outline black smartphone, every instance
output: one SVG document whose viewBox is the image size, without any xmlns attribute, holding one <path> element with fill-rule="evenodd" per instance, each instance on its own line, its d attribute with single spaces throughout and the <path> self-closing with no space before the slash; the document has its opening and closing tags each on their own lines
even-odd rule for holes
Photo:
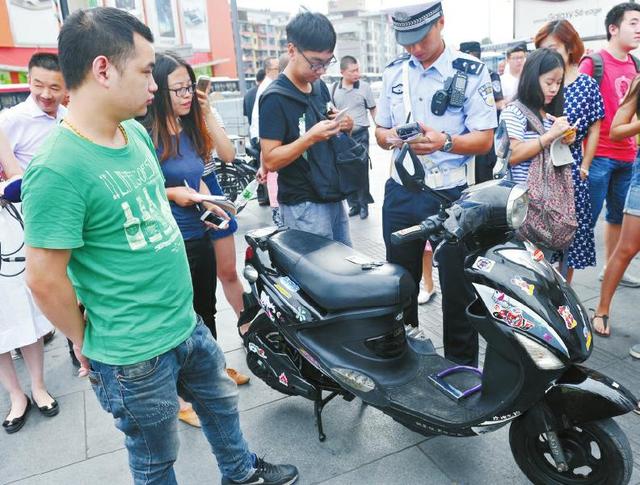
<svg viewBox="0 0 640 485">
<path fill-rule="evenodd" d="M 421 134 L 422 134 L 422 130 L 418 122 L 410 123 L 396 127 L 396 132 L 399 138 L 404 141 L 408 141 L 416 137 Z"/>
<path fill-rule="evenodd" d="M 220 229 L 225 229 L 229 226 L 229 221 L 208 210 L 201 215 L 200 220 L 204 222 L 206 221 L 215 225 Z"/>
</svg>

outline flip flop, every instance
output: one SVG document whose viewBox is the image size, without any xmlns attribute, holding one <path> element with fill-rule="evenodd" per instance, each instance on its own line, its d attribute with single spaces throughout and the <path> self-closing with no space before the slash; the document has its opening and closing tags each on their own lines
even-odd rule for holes
<svg viewBox="0 0 640 485">
<path fill-rule="evenodd" d="M 589 309 L 594 312 L 593 316 L 591 317 L 590 322 L 594 332 L 598 335 L 602 337 L 606 338 L 610 337 L 610 333 L 606 333 L 599 331 L 595 328 L 594 323 L 594 319 L 598 318 L 602 319 L 604 330 L 605 332 L 608 330 L 609 324 L 608 325 L 609 316 L 605 314 L 601 315 L 596 314 L 594 309 Z"/>
</svg>

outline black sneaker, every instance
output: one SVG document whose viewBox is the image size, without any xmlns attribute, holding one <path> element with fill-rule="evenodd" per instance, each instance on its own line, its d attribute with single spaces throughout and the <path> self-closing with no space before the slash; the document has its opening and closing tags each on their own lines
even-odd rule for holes
<svg viewBox="0 0 640 485">
<path fill-rule="evenodd" d="M 289 485 L 295 483 L 298 477 L 298 471 L 296 467 L 292 465 L 276 465 L 266 462 L 262 459 L 258 458 L 256 461 L 256 471 L 247 480 L 240 482 L 234 481 L 227 478 L 222 479 L 222 485 L 240 484 L 245 485 Z"/>
</svg>

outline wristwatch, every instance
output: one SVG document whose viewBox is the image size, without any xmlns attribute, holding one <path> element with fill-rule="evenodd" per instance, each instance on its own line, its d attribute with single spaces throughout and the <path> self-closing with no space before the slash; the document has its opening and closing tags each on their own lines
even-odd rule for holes
<svg viewBox="0 0 640 485">
<path fill-rule="evenodd" d="M 441 150 L 441 151 L 445 152 L 449 152 L 453 149 L 453 144 L 451 135 L 445 132 L 441 132 L 445 135 L 445 142 Z"/>
</svg>

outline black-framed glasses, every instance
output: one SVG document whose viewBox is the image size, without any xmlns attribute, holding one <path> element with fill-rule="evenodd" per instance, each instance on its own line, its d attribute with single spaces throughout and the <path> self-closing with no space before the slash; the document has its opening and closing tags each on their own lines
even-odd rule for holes
<svg viewBox="0 0 640 485">
<path fill-rule="evenodd" d="M 298 51 L 307 62 L 309 66 L 312 71 L 317 72 L 321 70 L 325 70 L 326 71 L 329 67 L 337 62 L 337 59 L 333 55 L 327 62 L 321 63 L 314 63 L 309 60 L 304 54 L 301 49 L 296 46 L 296 48 Z"/>
<path fill-rule="evenodd" d="M 195 91 L 196 85 L 197 84 L 193 83 L 191 85 L 183 87 L 177 88 L 171 89 L 173 88 L 167 88 L 168 91 L 173 92 L 176 96 L 181 97 L 186 97 L 187 94 L 192 95 Z"/>
</svg>

